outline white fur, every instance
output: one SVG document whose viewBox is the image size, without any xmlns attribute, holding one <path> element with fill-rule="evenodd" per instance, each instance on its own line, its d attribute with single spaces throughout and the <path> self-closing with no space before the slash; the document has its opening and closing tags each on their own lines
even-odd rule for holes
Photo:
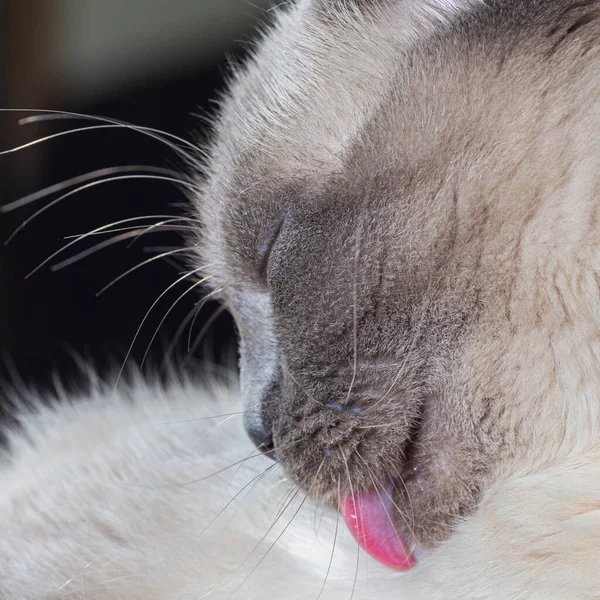
<svg viewBox="0 0 600 600">
<path fill-rule="evenodd" d="M 217 387 L 205 391 L 188 386 L 172 386 L 166 393 L 140 384 L 123 396 L 110 397 L 98 390 L 88 397 L 24 416 L 25 433 L 11 435 L 11 456 L 0 471 L 0 598 L 8 600 L 51 600 L 62 598 L 96 600 L 298 599 L 317 598 L 328 568 L 335 531 L 339 527 L 332 564 L 322 598 L 349 600 L 356 573 L 357 547 L 333 510 L 320 508 L 307 499 L 297 513 L 304 496 L 301 492 L 270 530 L 291 488 L 276 465 L 252 484 L 254 478 L 274 463 L 261 456 L 238 462 L 255 453 L 242 431 L 237 392 Z M 600 587 L 600 461 L 598 452 L 587 452 L 535 473 L 526 473 L 491 488 L 475 514 L 464 522 L 454 536 L 408 575 L 394 572 L 373 562 L 361 552 L 354 599 L 540 599 L 597 600 Z M 225 508 L 238 491 L 239 497 Z"/>
</svg>

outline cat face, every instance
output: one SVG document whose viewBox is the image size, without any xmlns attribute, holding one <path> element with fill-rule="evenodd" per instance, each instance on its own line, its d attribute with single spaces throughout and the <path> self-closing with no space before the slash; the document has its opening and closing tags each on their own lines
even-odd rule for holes
<svg viewBox="0 0 600 600">
<path fill-rule="evenodd" d="M 257 444 L 272 452 L 295 482 L 327 501 L 368 489 L 393 489 L 395 526 L 412 545 L 429 547 L 449 537 L 456 519 L 471 513 L 494 481 L 584 445 L 596 435 L 597 408 L 590 398 L 596 382 L 597 233 L 590 220 L 596 209 L 592 186 L 581 186 L 599 167 L 591 130 L 596 127 L 594 62 L 597 8 L 596 2 L 400 2 L 304 0 L 283 12 L 251 61 L 234 80 L 219 117 L 198 205 L 203 228 L 199 247 L 208 272 L 237 320 L 241 339 L 241 379 L 247 429 Z"/>
</svg>

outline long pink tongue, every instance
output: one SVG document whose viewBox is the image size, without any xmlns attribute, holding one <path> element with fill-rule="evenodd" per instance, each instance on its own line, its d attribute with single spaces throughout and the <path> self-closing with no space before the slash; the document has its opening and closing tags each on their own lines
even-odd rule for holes
<svg viewBox="0 0 600 600">
<path fill-rule="evenodd" d="M 356 540 L 365 551 L 377 560 L 386 565 L 399 570 L 407 570 L 415 565 L 415 561 L 396 531 L 393 522 L 393 516 L 391 490 L 378 492 L 374 490 L 369 492 L 341 498 L 340 509 L 347 525 Z"/>
</svg>

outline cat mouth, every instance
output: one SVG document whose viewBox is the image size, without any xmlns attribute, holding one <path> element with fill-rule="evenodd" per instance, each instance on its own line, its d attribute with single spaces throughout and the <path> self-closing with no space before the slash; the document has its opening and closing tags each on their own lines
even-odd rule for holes
<svg viewBox="0 0 600 600">
<path fill-rule="evenodd" d="M 403 512 L 394 501 L 395 484 L 391 479 L 387 487 L 371 489 L 340 498 L 340 511 L 349 530 L 362 549 L 379 562 L 398 571 L 408 571 L 416 565 L 416 555 L 419 550 L 413 537 L 407 538 L 395 524 L 395 515 Z M 405 481 L 417 475 L 420 469 L 419 465 L 414 466 L 414 457 L 415 443 L 423 418 L 422 410 L 413 425 L 412 430 L 404 449 L 405 459 L 404 469 L 401 478 Z"/>
<path fill-rule="evenodd" d="M 473 486 L 467 487 L 452 467 L 453 447 L 431 444 L 427 437 L 428 415 L 424 407 L 432 402 L 409 402 L 410 398 L 403 398 L 396 413 L 388 407 L 383 407 L 380 412 L 363 410 L 358 412 L 351 406 L 302 404 L 295 419 L 281 418 L 276 423 L 274 440 L 278 458 L 291 478 L 318 498 L 338 509 L 352 535 L 364 551 L 382 564 L 404 572 L 416 565 L 421 556 L 451 535 L 456 518 L 469 512 L 474 502 Z M 391 424 L 382 429 L 380 422 Z"/>
<path fill-rule="evenodd" d="M 375 489 L 340 498 L 340 511 L 348 528 L 360 546 L 372 557 L 387 566 L 402 571 L 407 571 L 417 564 L 414 555 L 398 531 L 394 523 L 394 502 L 392 496 L 394 485 L 390 484 L 387 489 L 379 490 Z"/>
</svg>

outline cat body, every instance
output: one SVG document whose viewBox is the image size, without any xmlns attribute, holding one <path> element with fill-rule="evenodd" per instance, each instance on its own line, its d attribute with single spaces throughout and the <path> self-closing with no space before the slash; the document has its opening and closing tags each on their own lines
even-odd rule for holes
<svg viewBox="0 0 600 600">
<path fill-rule="evenodd" d="M 234 391 L 222 413 L 238 412 L 256 445 L 277 463 L 259 456 L 239 464 L 249 478 L 270 469 L 240 494 L 238 526 L 224 516 L 237 510 L 230 484 L 226 471 L 205 479 L 206 475 L 251 453 L 240 431 L 189 421 L 217 414 L 205 395 L 222 405 L 224 392 L 171 388 L 172 406 L 155 390 L 142 386 L 129 392 L 136 400 L 97 398 L 23 418 L 29 439 L 16 437 L 0 498 L 5 502 L 0 569 L 6 597 L 24 597 L 36 585 L 49 587 L 30 597 L 55 598 L 69 588 L 83 598 L 319 597 L 324 580 L 323 598 L 538 599 L 600 597 L 599 555 L 600 495 L 600 244 L 598 222 L 600 91 L 600 2 L 593 0 L 300 0 L 283 10 L 247 65 L 237 73 L 223 102 L 194 204 L 198 228 L 190 243 L 217 293 L 235 316 L 241 334 L 241 409 Z M 334 509 L 367 500 L 375 493 L 389 493 L 395 537 L 417 563 L 408 573 L 396 573 L 361 557 Z M 275 472 L 284 473 L 292 496 L 284 533 L 274 524 L 282 498 L 269 482 Z M 255 546 L 273 546 L 261 564 L 252 566 Z M 45 462 L 52 466 L 52 494 L 40 476 Z M 162 413 L 184 421 L 176 434 Z M 17 559 L 11 549 L 20 545 L 31 563 Z M 314 515 L 313 498 L 324 510 L 322 519 Z"/>
<path fill-rule="evenodd" d="M 203 390 L 189 385 L 174 385 L 165 390 L 139 383 L 128 394 L 112 395 L 112 390 L 99 388 L 92 393 L 23 415 L 24 431 L 10 435 L 11 451 L 0 472 L 0 598 L 8 600 L 56 600 L 64 598 L 104 600 L 196 600 L 203 597 L 256 599 L 268 597 L 290 600 L 316 598 L 324 584 L 323 599 L 349 599 L 353 586 L 355 599 L 407 600 L 426 599 L 596 599 L 600 588 L 600 575 L 597 568 L 600 543 L 600 455 L 590 452 L 550 465 L 546 469 L 518 474 L 488 490 L 474 515 L 460 524 L 456 533 L 408 573 L 399 573 L 377 563 L 361 551 L 357 564 L 358 547 L 333 509 L 320 506 L 305 498 L 283 475 L 279 466 L 255 452 L 243 433 L 238 390 L 214 386 Z"/>
</svg>

